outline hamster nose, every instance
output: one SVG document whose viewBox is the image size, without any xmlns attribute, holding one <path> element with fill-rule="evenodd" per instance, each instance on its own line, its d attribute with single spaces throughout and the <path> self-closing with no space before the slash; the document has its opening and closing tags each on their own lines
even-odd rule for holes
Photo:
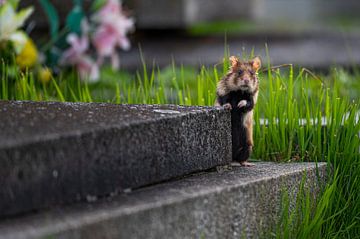
<svg viewBox="0 0 360 239">
<path fill-rule="evenodd" d="M 249 84 L 249 79 L 245 78 L 247 79 L 244 79 L 244 83 L 247 84 Z"/>
</svg>

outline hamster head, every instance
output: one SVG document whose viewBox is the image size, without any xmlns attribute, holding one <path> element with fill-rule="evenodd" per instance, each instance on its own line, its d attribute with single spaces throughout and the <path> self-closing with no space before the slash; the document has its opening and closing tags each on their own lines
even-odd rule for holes
<svg viewBox="0 0 360 239">
<path fill-rule="evenodd" d="M 231 82 L 230 81 L 232 90 L 239 90 L 246 91 L 251 93 L 256 91 L 258 88 L 259 80 L 258 82 L 257 73 L 258 71 L 261 67 L 261 61 L 259 57 L 256 57 L 249 61 L 244 62 L 239 60 L 237 57 L 234 56 L 230 57 L 230 58 L 231 68 L 230 66 L 231 77 L 232 81 Z"/>
</svg>

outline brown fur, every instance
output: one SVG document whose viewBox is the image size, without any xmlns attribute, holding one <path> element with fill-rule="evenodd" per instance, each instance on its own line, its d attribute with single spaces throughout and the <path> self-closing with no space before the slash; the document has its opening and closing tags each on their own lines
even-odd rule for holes
<svg viewBox="0 0 360 239">
<path fill-rule="evenodd" d="M 261 65 L 261 61 L 259 57 L 256 57 L 252 60 L 248 62 L 242 62 L 233 55 L 230 59 L 231 66 L 229 72 L 219 82 L 217 86 L 217 94 L 221 96 L 225 95 L 232 91 L 240 90 L 245 84 L 243 79 L 250 79 L 249 89 L 245 89 L 253 93 L 258 92 L 258 81 L 256 76 L 256 72 L 260 69 Z M 243 72 L 239 75 L 239 71 Z"/>
</svg>

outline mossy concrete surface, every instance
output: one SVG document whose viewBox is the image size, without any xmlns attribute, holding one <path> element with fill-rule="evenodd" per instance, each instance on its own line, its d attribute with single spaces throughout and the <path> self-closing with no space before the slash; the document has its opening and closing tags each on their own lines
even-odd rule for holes
<svg viewBox="0 0 360 239">
<path fill-rule="evenodd" d="M 301 184 L 304 183 L 305 187 L 312 194 L 315 203 L 316 196 L 326 179 L 327 167 L 325 163 L 295 163 L 287 164 L 265 163 L 256 163 L 256 166 L 248 168 L 239 167 L 199 174 L 176 180 L 140 189 L 110 198 L 97 201 L 91 204 L 87 203 L 60 208 L 23 217 L 19 219 L 10 219 L 0 222 L 0 238 L 125 238 L 167 238 L 257 238 L 263 233 L 276 224 L 283 193 L 289 194 L 290 202 L 294 202 Z"/>
</svg>

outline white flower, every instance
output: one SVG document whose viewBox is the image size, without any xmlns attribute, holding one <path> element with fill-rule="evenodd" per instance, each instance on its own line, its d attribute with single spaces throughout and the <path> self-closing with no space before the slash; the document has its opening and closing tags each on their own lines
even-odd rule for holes
<svg viewBox="0 0 360 239">
<path fill-rule="evenodd" d="M 14 5 L 16 6 L 17 4 L 11 4 L 11 2 L 9 1 L 5 1 L 0 7 L 0 41 L 3 40 L 11 40 L 13 34 L 17 34 L 20 27 L 22 27 L 26 19 L 30 16 L 33 11 L 33 7 L 29 7 L 18 12 L 15 11 Z"/>
</svg>

